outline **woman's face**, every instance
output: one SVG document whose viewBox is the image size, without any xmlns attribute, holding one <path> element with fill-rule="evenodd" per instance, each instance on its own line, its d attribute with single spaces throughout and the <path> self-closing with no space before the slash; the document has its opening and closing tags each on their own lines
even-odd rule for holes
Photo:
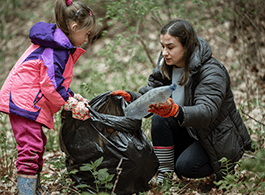
<svg viewBox="0 0 265 195">
<path fill-rule="evenodd" d="M 178 38 L 168 34 L 161 34 L 160 39 L 161 44 L 162 48 L 162 54 L 165 60 L 166 64 L 172 66 L 172 65 L 176 65 L 177 67 L 182 68 L 185 66 L 185 56 L 184 54 L 185 52 L 184 48 L 178 39 Z"/>
</svg>

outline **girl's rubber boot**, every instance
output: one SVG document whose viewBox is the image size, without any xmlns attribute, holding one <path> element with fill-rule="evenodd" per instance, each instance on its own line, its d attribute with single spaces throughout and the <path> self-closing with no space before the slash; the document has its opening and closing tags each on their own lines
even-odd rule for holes
<svg viewBox="0 0 265 195">
<path fill-rule="evenodd" d="M 32 176 L 30 175 L 26 175 L 18 174 L 17 176 L 17 180 L 18 194 L 21 195 L 35 195 L 36 193 L 36 187 L 37 179 L 37 175 Z"/>
<path fill-rule="evenodd" d="M 172 183 L 172 178 L 174 171 L 174 146 L 168 147 L 164 147 L 154 146 L 154 151 L 158 159 L 160 165 L 159 166 L 158 171 L 157 178 L 156 182 L 159 184 L 163 184 L 165 178 L 168 183 Z"/>
</svg>

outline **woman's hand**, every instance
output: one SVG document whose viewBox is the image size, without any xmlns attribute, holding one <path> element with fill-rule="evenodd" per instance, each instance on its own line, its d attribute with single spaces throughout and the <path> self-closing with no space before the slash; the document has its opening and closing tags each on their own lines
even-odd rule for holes
<svg viewBox="0 0 265 195">
<path fill-rule="evenodd" d="M 130 100 L 131 102 L 131 95 L 127 92 L 123 90 L 117 90 L 112 92 L 111 91 L 110 95 L 115 96 L 120 96 L 124 97 L 125 101 L 129 102 Z"/>
<path fill-rule="evenodd" d="M 176 104 L 174 102 L 172 98 L 170 98 L 164 103 L 158 103 L 149 105 L 149 110 L 147 111 L 158 115 L 161 117 L 167 118 L 171 116 L 173 117 L 174 116 L 178 113 L 179 109 L 179 106 Z"/>
</svg>

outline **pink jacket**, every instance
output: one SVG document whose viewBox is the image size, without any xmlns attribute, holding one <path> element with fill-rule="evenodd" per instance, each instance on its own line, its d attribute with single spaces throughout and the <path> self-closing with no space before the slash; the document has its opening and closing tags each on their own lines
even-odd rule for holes
<svg viewBox="0 0 265 195">
<path fill-rule="evenodd" d="M 29 37 L 33 43 L 18 60 L 10 72 L 0 92 L 0 111 L 22 116 L 40 123 L 51 129 L 54 129 L 53 120 L 54 113 L 58 112 L 68 99 L 69 97 L 74 95 L 69 87 L 72 79 L 74 64 L 85 50 L 78 47 L 74 47 L 63 32 L 53 24 L 39 22 L 31 28 Z"/>
</svg>

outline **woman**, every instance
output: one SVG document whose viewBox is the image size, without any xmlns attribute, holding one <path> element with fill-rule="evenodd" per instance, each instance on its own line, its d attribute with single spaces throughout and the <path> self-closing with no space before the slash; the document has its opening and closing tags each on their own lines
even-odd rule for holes
<svg viewBox="0 0 265 195">
<path fill-rule="evenodd" d="M 126 97 L 126 101 L 133 101 L 146 92 L 154 88 L 174 83 L 178 83 L 178 86 L 166 103 L 151 104 L 149 107 L 149 112 L 153 113 L 151 131 L 153 147 L 160 163 L 158 174 L 157 182 L 162 183 L 166 173 L 172 173 L 175 171 L 179 177 L 198 178 L 209 176 L 215 172 L 218 181 L 222 176 L 221 165 L 219 161 L 222 157 L 226 157 L 232 165 L 232 169 L 237 161 L 242 157 L 244 151 L 251 148 L 251 138 L 237 110 L 230 86 L 230 77 L 224 65 L 219 62 L 212 56 L 212 52 L 210 46 L 204 39 L 197 37 L 190 23 L 183 20 L 177 19 L 172 21 L 162 28 L 160 39 L 162 50 L 157 67 L 149 77 L 149 81 L 147 86 L 140 89 L 139 93 L 135 93 L 119 90 L 112 92 L 112 95 L 121 95 Z"/>
</svg>

